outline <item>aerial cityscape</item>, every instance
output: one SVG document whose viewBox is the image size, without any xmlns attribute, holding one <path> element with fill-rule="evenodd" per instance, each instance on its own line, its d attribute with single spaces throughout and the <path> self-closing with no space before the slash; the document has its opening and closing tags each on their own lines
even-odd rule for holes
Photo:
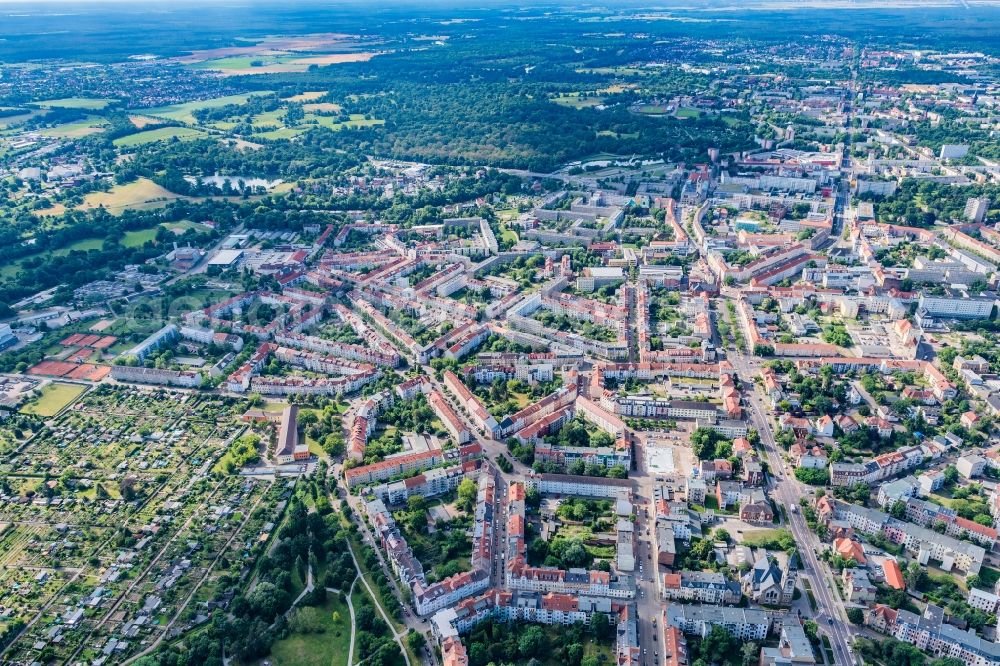
<svg viewBox="0 0 1000 666">
<path fill-rule="evenodd" d="M 0 2 L 0 665 L 187 666 L 1000 666 L 1000 3 L 979 0 L 695 1 L 652 7 L 633 4 L 99 2 Z"/>
</svg>

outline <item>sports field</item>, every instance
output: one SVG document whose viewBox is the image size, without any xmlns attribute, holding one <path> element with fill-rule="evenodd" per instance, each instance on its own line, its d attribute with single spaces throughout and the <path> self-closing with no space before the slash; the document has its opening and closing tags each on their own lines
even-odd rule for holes
<svg viewBox="0 0 1000 666">
<path fill-rule="evenodd" d="M 32 414 L 45 417 L 49 417 L 56 414 L 82 394 L 87 387 L 80 385 L 52 382 L 42 388 L 40 396 L 22 406 L 21 413 Z"/>
</svg>

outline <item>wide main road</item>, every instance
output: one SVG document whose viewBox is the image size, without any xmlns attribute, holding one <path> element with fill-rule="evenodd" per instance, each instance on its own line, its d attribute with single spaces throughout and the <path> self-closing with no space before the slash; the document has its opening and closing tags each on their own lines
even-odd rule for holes
<svg viewBox="0 0 1000 666">
<path fill-rule="evenodd" d="M 811 586 L 818 603 L 817 618 L 821 631 L 829 636 L 835 655 L 835 664 L 856 664 L 851 648 L 855 634 L 853 628 L 847 620 L 843 605 L 833 596 L 833 575 L 825 564 L 819 561 L 817 554 L 822 547 L 820 540 L 809 528 L 799 510 L 792 512 L 791 507 L 798 506 L 800 498 L 809 496 L 807 487 L 785 474 L 783 462 L 775 440 L 770 420 L 766 416 L 765 405 L 752 378 L 757 369 L 754 362 L 741 352 L 729 354 L 729 359 L 741 377 L 751 388 L 744 394 L 749 404 L 750 420 L 759 433 L 761 443 L 771 472 L 769 482 L 772 497 L 776 502 L 785 507 L 791 532 L 796 542 L 804 573 L 811 581 Z"/>
</svg>

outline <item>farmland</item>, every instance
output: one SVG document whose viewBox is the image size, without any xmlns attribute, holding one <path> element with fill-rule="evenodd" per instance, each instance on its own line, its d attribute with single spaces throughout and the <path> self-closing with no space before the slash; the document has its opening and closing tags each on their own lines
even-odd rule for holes
<svg viewBox="0 0 1000 666">
<path fill-rule="evenodd" d="M 179 197 L 150 180 L 143 178 L 132 183 L 114 186 L 109 192 L 95 192 L 87 196 L 80 208 L 85 210 L 102 207 L 113 213 L 120 213 L 126 209 L 133 208 L 153 208 L 160 207 Z"/>
<path fill-rule="evenodd" d="M 62 124 L 42 131 L 42 135 L 58 138 L 64 138 L 68 139 L 79 138 L 102 132 L 107 124 L 107 121 L 98 117 L 91 117 L 84 120 L 75 122 Z"/>
<path fill-rule="evenodd" d="M 101 110 L 118 101 L 114 99 L 104 98 L 95 98 L 73 97 L 71 98 L 56 99 L 37 102 L 34 104 L 41 108 L 83 109 L 88 110 Z"/>
<path fill-rule="evenodd" d="M 377 54 L 370 52 L 358 52 L 356 53 L 326 54 L 306 56 L 298 54 L 236 56 L 202 61 L 189 66 L 198 69 L 217 71 L 228 76 L 306 72 L 311 66 L 323 66 L 350 63 L 366 62 Z"/>
<path fill-rule="evenodd" d="M 184 127 L 162 127 L 128 135 L 114 140 L 114 144 L 118 147 L 129 148 L 156 142 L 172 140 L 188 140 L 205 137 L 205 133 L 197 129 Z"/>
<path fill-rule="evenodd" d="M 255 94 L 267 94 L 261 92 L 255 93 L 239 94 L 161 107 L 140 110 L 140 115 L 157 117 L 196 125 L 197 120 L 191 113 L 197 110 L 216 108 L 232 104 L 242 104 Z"/>
</svg>

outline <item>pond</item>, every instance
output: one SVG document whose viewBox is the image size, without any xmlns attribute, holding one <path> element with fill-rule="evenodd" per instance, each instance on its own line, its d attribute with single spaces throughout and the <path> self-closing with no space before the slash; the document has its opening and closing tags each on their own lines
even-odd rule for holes
<svg viewBox="0 0 1000 666">
<path fill-rule="evenodd" d="M 283 182 L 279 179 L 273 180 L 269 180 L 257 177 L 233 176 L 215 175 L 201 178 L 202 183 L 213 186 L 221 190 L 227 182 L 233 190 L 241 190 L 248 187 L 254 189 L 261 187 L 269 190 Z M 193 184 L 198 180 L 193 176 L 184 176 L 186 181 Z"/>
</svg>

